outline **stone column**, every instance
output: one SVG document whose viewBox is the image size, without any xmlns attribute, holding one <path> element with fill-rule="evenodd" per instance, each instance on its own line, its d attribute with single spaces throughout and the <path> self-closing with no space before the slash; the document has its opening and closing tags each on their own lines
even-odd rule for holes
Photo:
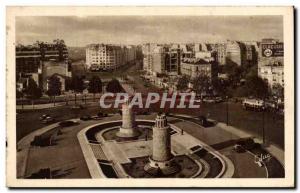
<svg viewBox="0 0 300 193">
<path fill-rule="evenodd" d="M 167 124 L 167 121 L 165 116 L 163 114 L 162 116 L 158 116 L 156 119 L 155 127 L 153 127 L 153 152 L 152 159 L 158 161 L 166 161 L 171 159 L 172 158 L 171 149 L 170 132 L 170 128 Z"/>
<path fill-rule="evenodd" d="M 175 173 L 179 171 L 180 169 L 179 165 L 177 165 L 174 161 L 173 156 L 171 152 L 171 141 L 170 128 L 167 122 L 166 116 L 163 114 L 159 114 L 156 119 L 155 125 L 153 128 L 153 150 L 152 155 L 149 159 L 149 163 L 145 165 L 144 169 L 149 173 L 155 176 L 167 176 Z"/>
<path fill-rule="evenodd" d="M 139 135 L 139 133 L 136 129 L 135 120 L 135 116 L 133 112 L 132 107 L 127 100 L 122 106 L 122 126 L 121 126 L 119 131 L 116 135 L 119 137 L 129 138 L 131 137 L 135 137 Z"/>
</svg>

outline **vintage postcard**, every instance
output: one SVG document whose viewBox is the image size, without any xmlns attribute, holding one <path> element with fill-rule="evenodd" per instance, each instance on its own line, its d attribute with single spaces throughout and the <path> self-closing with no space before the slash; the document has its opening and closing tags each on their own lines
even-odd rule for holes
<svg viewBox="0 0 300 193">
<path fill-rule="evenodd" d="M 291 188 L 295 186 L 294 86 L 294 7 L 103 7 L 54 7 L 7 7 L 7 155 L 7 187 L 131 187 L 135 188 L 158 187 L 184 187 L 188 188 L 207 187 L 250 187 Z"/>
</svg>

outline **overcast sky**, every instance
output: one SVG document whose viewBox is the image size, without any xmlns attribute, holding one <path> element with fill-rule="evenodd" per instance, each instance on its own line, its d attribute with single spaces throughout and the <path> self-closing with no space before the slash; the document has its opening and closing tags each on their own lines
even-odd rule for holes
<svg viewBox="0 0 300 193">
<path fill-rule="evenodd" d="M 228 40 L 258 41 L 264 38 L 270 38 L 283 39 L 283 23 L 282 16 L 185 16 L 115 16 L 81 17 L 69 16 L 71 17 L 55 17 L 36 16 L 32 17 L 17 17 L 16 22 L 16 39 L 17 43 L 30 44 L 38 40 L 52 42 L 53 39 L 64 39 L 68 46 L 85 46 L 91 43 L 137 44 L 149 42 L 156 43 L 167 43 L 174 42 L 179 43 L 202 42 L 220 42 Z"/>
</svg>

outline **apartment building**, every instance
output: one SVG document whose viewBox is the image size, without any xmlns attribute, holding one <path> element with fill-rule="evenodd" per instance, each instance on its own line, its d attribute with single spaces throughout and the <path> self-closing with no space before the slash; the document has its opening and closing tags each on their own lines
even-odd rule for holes
<svg viewBox="0 0 300 193">
<path fill-rule="evenodd" d="M 181 73 L 182 75 L 186 75 L 193 79 L 200 75 L 205 75 L 211 78 L 211 80 L 215 79 L 217 76 L 217 67 L 215 62 L 209 61 L 203 59 L 197 58 L 194 58 L 190 59 L 183 59 L 181 62 Z"/>
<path fill-rule="evenodd" d="M 284 87 L 284 68 L 282 64 L 278 64 L 276 65 L 272 65 L 260 66 L 258 70 L 258 75 L 263 79 L 268 82 L 268 83 L 271 89 L 274 85 L 274 84 L 278 84 Z"/>
<path fill-rule="evenodd" d="M 260 43 L 258 50 L 258 67 L 263 66 L 268 66 L 279 63 L 284 64 L 284 43 L 279 41 L 280 40 L 272 39 L 263 39 Z"/>
<path fill-rule="evenodd" d="M 134 61 L 136 57 L 135 48 L 134 46 L 123 46 L 107 44 L 91 44 L 86 47 L 86 65 L 87 69 L 98 71 L 96 70 L 113 70 L 118 68 L 123 65 L 127 64 Z"/>
<path fill-rule="evenodd" d="M 16 46 L 16 65 L 17 87 L 21 84 L 26 85 L 21 82 L 27 82 L 30 77 L 36 82 L 38 86 L 42 88 L 46 80 L 46 76 L 44 76 L 44 71 L 47 69 L 55 69 L 58 63 L 63 64 L 65 71 L 58 70 L 59 73 L 68 74 L 68 76 L 71 76 L 68 60 L 68 51 L 66 46 L 63 40 L 58 39 L 53 41 L 53 43 L 41 42 L 37 41 L 34 45 L 22 45 L 20 44 Z"/>
<path fill-rule="evenodd" d="M 147 44 L 143 44 L 142 46 L 143 62 L 143 70 L 145 70 L 147 72 L 151 73 L 153 70 L 153 59 L 154 61 L 153 54 L 154 50 L 157 46 L 156 44 L 148 43 Z"/>
<path fill-rule="evenodd" d="M 239 66 L 243 65 L 242 64 L 242 51 L 239 43 L 235 41 L 228 41 L 226 45 L 226 59 L 227 61 L 225 62 L 231 62 L 237 64 Z"/>
<path fill-rule="evenodd" d="M 225 43 L 221 44 L 223 43 L 219 44 L 217 44 L 215 45 L 216 57 L 216 62 L 220 65 L 225 65 L 226 63 L 226 45 Z"/>
</svg>

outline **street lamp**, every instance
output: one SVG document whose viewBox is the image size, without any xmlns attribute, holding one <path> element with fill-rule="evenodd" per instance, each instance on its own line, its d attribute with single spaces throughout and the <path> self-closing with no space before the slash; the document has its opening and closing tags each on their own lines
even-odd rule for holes
<svg viewBox="0 0 300 193">
<path fill-rule="evenodd" d="M 226 96 L 226 121 L 227 127 L 229 124 L 229 118 L 228 105 L 228 96 Z"/>
<path fill-rule="evenodd" d="M 265 121 L 265 97 L 263 100 L 263 106 L 262 111 L 263 109 L 262 123 L 262 136 L 263 144 L 265 144 L 265 123 L 264 125 Z"/>
</svg>

